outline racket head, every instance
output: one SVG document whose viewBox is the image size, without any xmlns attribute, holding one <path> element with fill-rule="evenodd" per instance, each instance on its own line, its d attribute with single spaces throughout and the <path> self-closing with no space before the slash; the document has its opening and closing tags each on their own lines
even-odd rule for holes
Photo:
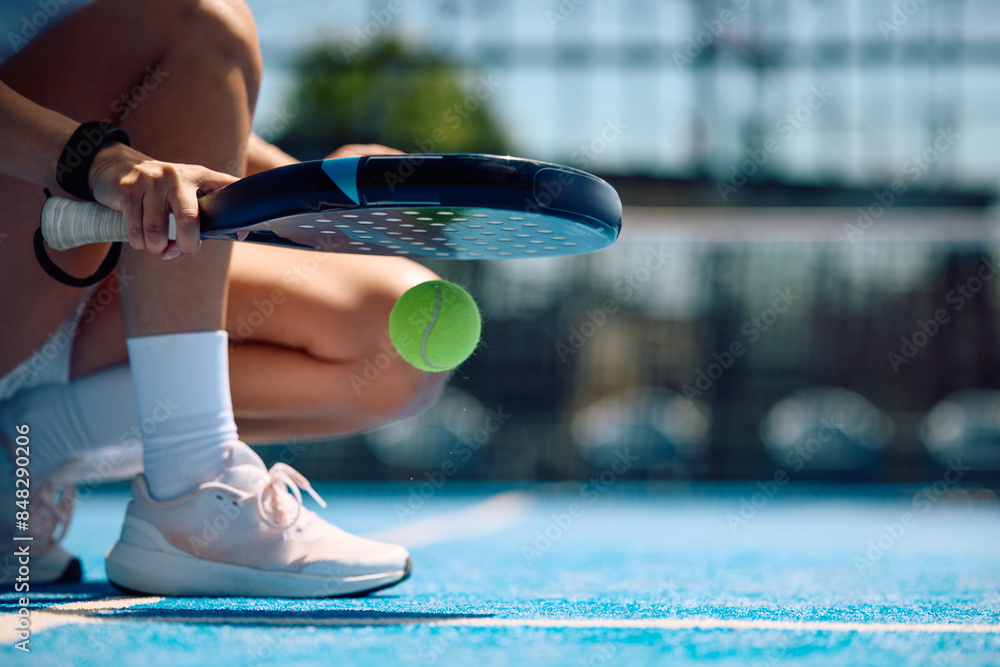
<svg viewBox="0 0 1000 667">
<path fill-rule="evenodd" d="M 621 200 L 608 183 L 586 172 L 559 165 L 504 156 L 419 154 L 323 160 L 298 164 L 249 177 L 202 199 L 202 237 L 234 239 L 238 232 L 250 232 L 245 241 L 342 253 L 446 259 L 507 259 L 580 254 L 601 249 L 616 241 L 621 225 Z"/>
</svg>

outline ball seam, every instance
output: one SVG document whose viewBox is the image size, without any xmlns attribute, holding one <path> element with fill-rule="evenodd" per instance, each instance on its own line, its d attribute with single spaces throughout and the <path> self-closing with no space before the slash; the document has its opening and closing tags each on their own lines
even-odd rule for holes
<svg viewBox="0 0 1000 667">
<path fill-rule="evenodd" d="M 436 369 L 442 369 L 444 368 L 432 363 L 428 358 L 426 352 L 426 347 L 429 336 L 440 310 L 442 299 L 439 285 L 433 285 L 436 297 L 434 309 L 429 322 L 424 331 L 420 351 L 423 362 L 429 366 Z"/>
</svg>

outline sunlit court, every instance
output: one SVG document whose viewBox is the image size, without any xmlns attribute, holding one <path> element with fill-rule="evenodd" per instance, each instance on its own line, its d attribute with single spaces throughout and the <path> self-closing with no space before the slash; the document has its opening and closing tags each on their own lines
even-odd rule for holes
<svg viewBox="0 0 1000 667">
<path fill-rule="evenodd" d="M 100 241 L 124 240 L 123 257 L 80 309 L 82 322 L 113 323 L 69 331 L 58 320 L 2 372 L 42 378 L 0 395 L 1 491 L 0 654 L 4 665 L 813 665 L 1000 665 L 1000 219 L 996 206 L 1000 149 L 1000 8 L 985 0 L 866 2 L 862 0 L 545 0 L 533 2 L 248 0 L 263 61 L 250 138 L 205 166 L 236 178 L 238 197 L 200 190 L 202 247 L 186 263 L 220 246 L 234 246 L 222 336 L 233 401 L 171 379 L 146 392 L 149 352 L 138 347 L 130 291 L 147 289 L 124 209 L 119 237 L 90 234 L 109 226 L 98 175 L 82 181 L 97 203 L 53 215 L 69 251 L 43 226 L 49 260 L 80 276 L 107 259 L 71 254 Z M 108 117 L 154 158 L 182 162 L 183 148 L 157 156 L 144 132 L 191 64 L 166 57 L 138 65 L 139 78 L 107 100 Z M 107 2 L 20 3 L 0 8 L 0 80 L 19 93 L 17 67 L 48 34 Z M 211 432 L 189 395 L 228 415 L 263 463 L 261 478 L 239 470 L 231 448 L 221 472 L 195 477 L 207 455 L 185 444 L 184 418 Z M 51 367 L 124 323 L 126 337 L 59 380 Z M 1 226 L 0 253 L 19 242 L 43 282 L 30 246 L 43 198 L 37 187 L 31 229 Z M 91 387 L 73 405 L 112 404 L 99 419 L 51 417 L 74 386 Z M 316 163 L 276 182 L 252 166 L 284 155 Z M 21 309 L 2 322 L 5 345 L 20 346 L 38 309 Z M 9 131 L 0 192 L 20 215 L 15 158 Z M 218 0 L 193 11 L 224 27 L 246 10 L 240 3 Z M 448 283 L 468 291 L 476 308 L 459 321 Z M 164 436 L 185 453 L 170 465 L 194 477 L 164 473 Z M 281 350 L 270 375 L 249 372 L 271 347 Z M 207 488 L 215 499 L 160 519 Z M 325 530 L 339 528 L 313 552 L 297 545 Z M 203 332 L 198 323 L 156 329 L 156 334 Z M 53 194 L 83 198 L 61 179 Z M 201 366 L 222 363 L 191 347 Z M 523 158 L 502 163 L 459 155 Z"/>
</svg>

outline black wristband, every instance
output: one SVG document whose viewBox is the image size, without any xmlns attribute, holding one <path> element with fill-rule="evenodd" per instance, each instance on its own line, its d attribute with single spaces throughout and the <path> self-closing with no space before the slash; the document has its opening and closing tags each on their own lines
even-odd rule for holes
<svg viewBox="0 0 1000 667">
<path fill-rule="evenodd" d="M 57 164 L 56 179 L 61 188 L 70 194 L 82 200 L 90 201 L 95 200 L 89 184 L 89 171 L 98 152 L 109 143 L 116 142 L 126 145 L 130 144 L 128 136 L 122 129 L 108 121 L 90 121 L 82 124 L 75 130 L 63 150 Z"/>
</svg>

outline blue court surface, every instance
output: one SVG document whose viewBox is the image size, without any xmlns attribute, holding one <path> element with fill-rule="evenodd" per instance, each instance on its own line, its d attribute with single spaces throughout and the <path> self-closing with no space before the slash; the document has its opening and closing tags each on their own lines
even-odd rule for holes
<svg viewBox="0 0 1000 667">
<path fill-rule="evenodd" d="M 699 485 L 640 487 L 613 482 L 523 487 L 447 484 L 418 502 L 408 486 L 318 485 L 330 507 L 323 514 L 349 530 L 403 543 L 413 551 L 414 575 L 401 585 L 366 598 L 311 600 L 263 599 L 167 599 L 124 596 L 106 583 L 102 555 L 113 541 L 128 498 L 124 488 L 101 489 L 82 499 L 66 545 L 84 558 L 86 583 L 37 590 L 30 599 L 34 609 L 30 655 L 12 648 L 14 593 L 2 594 L 4 645 L 0 651 L 3 665 L 255 665 L 278 664 L 399 665 L 750 665 L 1000 665 L 1000 508 L 993 492 L 945 485 L 870 487 Z"/>
</svg>

